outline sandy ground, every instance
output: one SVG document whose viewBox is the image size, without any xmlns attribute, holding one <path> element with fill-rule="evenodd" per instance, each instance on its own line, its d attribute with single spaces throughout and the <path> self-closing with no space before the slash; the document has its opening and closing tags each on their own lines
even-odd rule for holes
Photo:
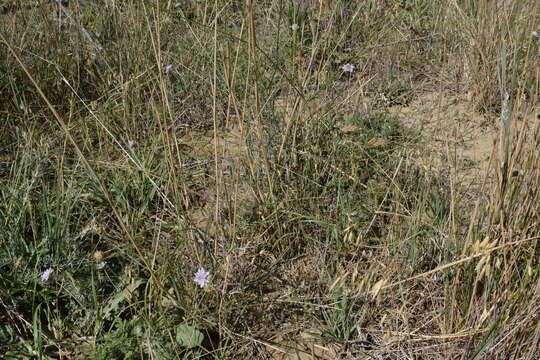
<svg viewBox="0 0 540 360">
<path fill-rule="evenodd" d="M 496 123 L 498 119 L 489 118 L 474 111 L 472 105 L 465 95 L 460 96 L 443 92 L 433 92 L 420 95 L 408 107 L 396 107 L 392 109 L 404 125 L 420 132 L 426 146 L 423 153 L 418 155 L 418 160 L 425 169 L 437 172 L 442 175 L 448 174 L 452 169 L 457 185 L 477 187 L 482 181 L 499 134 L 499 130 Z"/>
</svg>

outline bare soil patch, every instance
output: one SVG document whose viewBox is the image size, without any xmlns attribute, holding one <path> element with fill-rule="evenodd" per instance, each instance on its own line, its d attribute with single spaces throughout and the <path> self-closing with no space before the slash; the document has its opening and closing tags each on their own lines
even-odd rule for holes
<svg viewBox="0 0 540 360">
<path fill-rule="evenodd" d="M 499 129 L 495 121 L 487 116 L 474 111 L 472 105 L 467 96 L 440 91 L 426 93 L 418 97 L 407 106 L 394 107 L 390 110 L 395 113 L 406 127 L 419 131 L 425 143 L 421 153 L 416 157 L 420 166 L 427 170 L 443 175 L 449 173 L 450 169 L 455 170 L 456 182 L 467 187 L 472 186 L 478 186 L 488 166 L 492 151 L 499 135 Z"/>
</svg>

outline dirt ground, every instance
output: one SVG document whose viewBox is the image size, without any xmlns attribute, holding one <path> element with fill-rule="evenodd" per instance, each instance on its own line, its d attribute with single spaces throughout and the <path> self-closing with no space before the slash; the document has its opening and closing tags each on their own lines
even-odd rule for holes
<svg viewBox="0 0 540 360">
<path fill-rule="evenodd" d="M 441 174 L 448 174 L 452 170 L 455 177 L 456 185 L 471 186 L 476 187 L 482 181 L 499 134 L 497 120 L 475 112 L 472 105 L 466 95 L 461 96 L 444 92 L 430 92 L 422 95 L 417 98 L 406 107 L 396 107 L 392 109 L 406 127 L 419 131 L 425 144 L 424 152 L 418 156 L 419 164 L 427 170 L 435 171 Z"/>
</svg>

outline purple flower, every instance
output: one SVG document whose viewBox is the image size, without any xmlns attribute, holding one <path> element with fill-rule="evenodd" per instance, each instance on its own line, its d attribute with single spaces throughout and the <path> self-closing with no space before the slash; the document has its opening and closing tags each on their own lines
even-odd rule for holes
<svg viewBox="0 0 540 360">
<path fill-rule="evenodd" d="M 324 31 L 325 31 L 329 30 L 333 23 L 333 18 L 330 18 L 330 19 L 325 22 L 324 22 L 322 26 Z"/>
<path fill-rule="evenodd" d="M 348 72 L 350 73 L 354 72 L 355 68 L 356 67 L 352 64 L 348 63 L 341 66 L 341 70 L 344 72 Z"/>
<path fill-rule="evenodd" d="M 165 74 L 169 75 L 168 74 L 172 71 L 173 65 L 171 64 L 167 64 L 167 66 L 166 64 L 164 68 Z"/>
<path fill-rule="evenodd" d="M 299 25 L 295 23 L 291 25 L 291 28 L 294 32 L 295 31 L 299 29 Z"/>
<path fill-rule="evenodd" d="M 44 282 L 48 281 L 49 277 L 50 277 L 54 270 L 55 269 L 49 268 L 44 271 L 43 272 L 40 276 L 41 281 Z"/>
<path fill-rule="evenodd" d="M 193 281 L 197 283 L 201 288 L 203 288 L 209 284 L 209 277 L 210 273 L 203 268 L 199 268 L 195 274 Z"/>
<path fill-rule="evenodd" d="M 316 71 L 318 66 L 316 62 L 314 61 L 310 61 L 309 65 L 308 66 L 311 71 Z"/>
<path fill-rule="evenodd" d="M 342 17 L 345 19 L 349 17 L 351 13 L 351 9 L 347 7 L 345 7 L 342 12 Z"/>
</svg>

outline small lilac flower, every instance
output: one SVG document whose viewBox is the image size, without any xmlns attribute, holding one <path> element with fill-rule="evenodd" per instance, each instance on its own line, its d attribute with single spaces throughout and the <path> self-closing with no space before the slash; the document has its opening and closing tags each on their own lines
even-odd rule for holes
<svg viewBox="0 0 540 360">
<path fill-rule="evenodd" d="M 295 0 L 295 7 L 298 7 L 296 8 L 300 7 L 300 6 L 302 2 L 302 0 Z"/>
<path fill-rule="evenodd" d="M 197 283 L 201 288 L 203 288 L 209 284 L 209 280 L 208 278 L 210 274 L 210 273 L 203 268 L 199 268 L 195 274 L 193 281 Z"/>
<path fill-rule="evenodd" d="M 344 72 L 348 72 L 350 73 L 354 72 L 355 68 L 355 66 L 354 65 L 347 63 L 349 64 L 343 64 L 345 65 L 341 66 L 341 70 Z"/>
<path fill-rule="evenodd" d="M 347 7 L 345 7 L 342 12 L 342 17 L 345 19 L 349 17 L 351 13 L 351 9 Z"/>
<path fill-rule="evenodd" d="M 291 25 L 291 28 L 294 32 L 295 31 L 299 29 L 299 25 L 295 23 Z"/>
<path fill-rule="evenodd" d="M 308 66 L 311 71 L 316 71 L 318 66 L 316 62 L 315 61 L 311 61 Z"/>
<path fill-rule="evenodd" d="M 166 66 L 165 64 L 164 71 L 165 69 L 165 74 L 167 74 L 167 75 L 172 71 L 173 65 L 171 64 L 167 64 Z"/>
<path fill-rule="evenodd" d="M 330 19 L 325 22 L 324 22 L 322 26 L 324 31 L 325 31 L 329 30 L 332 24 L 333 24 L 333 20 L 331 17 Z"/>
<path fill-rule="evenodd" d="M 50 277 L 54 270 L 55 269 L 49 268 L 48 268 L 44 271 L 43 271 L 40 277 L 41 281 L 44 282 L 48 281 L 49 277 Z"/>
</svg>

